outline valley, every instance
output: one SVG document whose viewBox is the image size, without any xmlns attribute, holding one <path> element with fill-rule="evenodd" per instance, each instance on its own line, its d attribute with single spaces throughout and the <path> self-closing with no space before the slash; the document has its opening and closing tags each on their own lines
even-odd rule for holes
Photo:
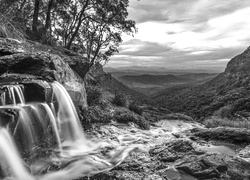
<svg viewBox="0 0 250 180">
<path fill-rule="evenodd" d="M 129 72 L 131 73 L 125 72 L 110 72 L 113 77 L 129 88 L 136 91 L 141 93 L 148 97 L 152 97 L 163 91 L 168 91 L 168 89 L 172 89 L 178 87 L 192 87 L 203 83 L 210 80 L 219 74 L 215 73 L 200 73 L 176 72 L 172 71 L 171 74 L 166 73 L 162 72 L 147 72 L 153 74 L 140 74 L 146 72 Z"/>
</svg>

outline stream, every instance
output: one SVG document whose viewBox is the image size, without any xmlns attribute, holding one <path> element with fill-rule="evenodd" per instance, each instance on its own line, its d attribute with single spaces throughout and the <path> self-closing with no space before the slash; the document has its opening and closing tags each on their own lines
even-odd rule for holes
<svg viewBox="0 0 250 180">
<path fill-rule="evenodd" d="M 64 180 L 76 179 L 87 176 L 109 171 L 122 164 L 131 154 L 136 153 L 140 155 L 144 153 L 148 156 L 151 148 L 180 139 L 191 142 L 192 148 L 198 151 L 204 151 L 208 153 L 224 153 L 230 156 L 236 156 L 236 151 L 227 146 L 223 145 L 214 145 L 210 143 L 200 144 L 189 139 L 185 132 L 193 128 L 204 128 L 196 122 L 190 122 L 179 120 L 162 120 L 149 130 L 142 130 L 137 128 L 135 124 L 120 124 L 114 122 L 110 124 L 101 126 L 97 132 L 93 132 L 93 136 L 87 138 L 81 126 L 73 103 L 69 95 L 62 85 L 54 81 L 51 85 L 53 92 L 52 99 L 50 103 L 43 102 L 25 103 L 24 88 L 20 85 L 13 85 L 7 86 L 1 98 L 1 109 L 14 110 L 19 114 L 17 122 L 11 123 L 0 129 L 0 148 L 1 168 L 5 179 L 11 178 L 18 180 L 33 180 L 37 179 L 44 180 L 55 180 L 59 179 Z M 168 179 L 175 179 L 194 180 L 197 179 L 173 168 L 175 167 L 169 167 L 165 172 Z M 24 151 L 26 157 L 24 158 Z"/>
</svg>

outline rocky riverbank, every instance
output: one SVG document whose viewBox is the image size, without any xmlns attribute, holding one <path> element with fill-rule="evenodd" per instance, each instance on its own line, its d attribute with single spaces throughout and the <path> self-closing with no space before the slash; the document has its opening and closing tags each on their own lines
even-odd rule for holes
<svg viewBox="0 0 250 180">
<path fill-rule="evenodd" d="M 114 179 L 125 180 L 136 180 L 140 179 L 155 180 L 167 179 L 168 180 L 198 180 L 202 179 L 206 180 L 211 179 L 215 180 L 220 179 L 245 180 L 250 178 L 250 163 L 247 158 L 249 155 L 249 149 L 246 142 L 242 142 L 241 139 L 234 139 L 234 144 L 228 139 L 239 134 L 240 130 L 231 128 L 229 132 L 228 128 L 207 129 L 197 123 L 174 120 L 168 120 L 159 122 L 157 127 L 151 127 L 151 130 L 140 130 L 133 124 L 128 125 L 113 123 L 104 126 L 92 133 L 93 136 L 105 139 L 115 146 L 123 147 L 132 145 L 137 146 L 139 150 L 132 152 L 128 158 L 122 163 L 110 171 L 97 174 L 89 177 L 92 180 L 97 180 L 102 179 L 109 180 Z M 248 131 L 244 130 L 241 135 L 245 136 Z M 211 139 L 204 135 L 209 133 Z M 220 137 L 216 132 L 220 131 Z M 207 132 L 205 133 L 198 133 L 200 132 Z"/>
</svg>

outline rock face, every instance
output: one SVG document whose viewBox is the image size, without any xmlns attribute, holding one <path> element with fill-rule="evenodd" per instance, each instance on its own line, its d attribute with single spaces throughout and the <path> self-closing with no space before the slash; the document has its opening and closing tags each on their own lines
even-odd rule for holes
<svg viewBox="0 0 250 180">
<path fill-rule="evenodd" d="M 79 106 L 87 106 L 86 98 L 86 94 L 84 82 L 82 78 L 69 67 L 68 63 L 64 62 L 66 61 L 58 55 L 44 52 L 42 51 L 29 52 L 25 52 L 25 48 L 21 50 L 23 46 L 20 45 L 19 47 L 10 45 L 8 46 L 0 40 L 0 82 L 13 81 L 28 80 L 26 81 L 35 80 L 44 80 L 49 82 L 56 81 L 60 82 L 66 89 L 70 95 L 75 104 Z"/>
<path fill-rule="evenodd" d="M 225 76 L 233 78 L 241 78 L 241 77 L 246 75 L 250 75 L 249 69 L 250 67 L 250 47 L 246 49 L 242 54 L 238 55 L 235 57 L 229 62 L 225 71 Z M 249 81 L 249 76 L 248 79 Z"/>
</svg>

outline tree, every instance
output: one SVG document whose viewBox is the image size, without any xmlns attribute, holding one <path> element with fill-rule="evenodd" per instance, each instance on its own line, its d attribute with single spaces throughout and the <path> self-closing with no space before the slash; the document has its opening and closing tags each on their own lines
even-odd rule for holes
<svg viewBox="0 0 250 180">
<path fill-rule="evenodd" d="M 119 45 L 122 41 L 121 37 L 123 33 L 132 34 L 136 32 L 135 22 L 131 20 L 127 20 L 128 13 L 127 9 L 129 1 L 127 0 L 96 0 L 92 2 L 93 11 L 87 15 L 77 37 L 75 41 L 76 44 L 81 45 L 86 48 L 86 52 L 87 58 L 88 63 L 85 69 L 85 75 L 93 65 L 98 62 L 102 61 L 107 62 L 114 53 L 118 53 L 118 49 Z"/>
<path fill-rule="evenodd" d="M 122 33 L 132 34 L 136 32 L 135 22 L 127 19 L 128 17 L 128 10 L 129 0 L 42 0 L 3 0 L 5 12 L 11 12 L 9 16 L 16 20 L 12 22 L 21 22 L 30 38 L 31 39 L 44 43 L 49 43 L 49 40 L 53 39 L 57 44 L 69 49 L 77 47 L 79 53 L 85 53 L 87 58 L 87 63 L 83 74 L 86 74 L 93 65 L 98 62 L 106 62 L 113 54 L 118 52 L 119 45 L 122 41 Z"/>
<path fill-rule="evenodd" d="M 118 52 L 119 45 L 122 41 L 121 37 L 123 33 L 132 34 L 136 32 L 135 22 L 127 19 L 128 15 L 127 9 L 129 4 L 129 0 L 93 0 L 71 1 L 70 0 L 58 6 L 56 22 L 54 29 L 55 36 L 62 41 L 62 43 L 66 48 L 71 49 L 72 45 L 77 46 L 80 52 L 85 53 L 88 61 L 84 69 L 84 74 L 86 74 L 93 65 L 98 62 L 105 62 L 109 60 L 110 56 Z"/>
</svg>

